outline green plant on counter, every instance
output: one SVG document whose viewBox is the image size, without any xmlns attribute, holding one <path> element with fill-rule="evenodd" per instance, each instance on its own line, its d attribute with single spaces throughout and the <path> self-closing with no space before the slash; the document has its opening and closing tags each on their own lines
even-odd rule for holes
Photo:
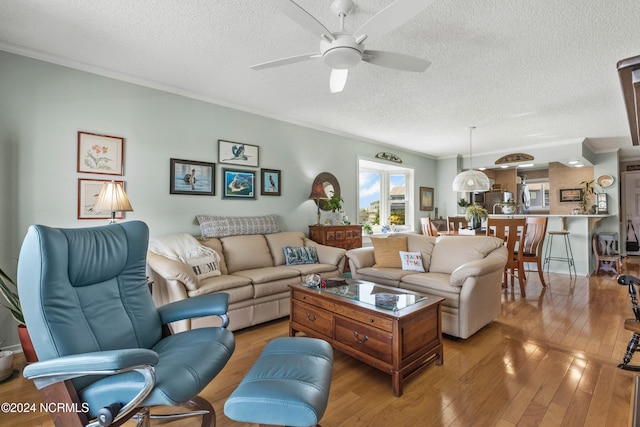
<svg viewBox="0 0 640 427">
<path fill-rule="evenodd" d="M 478 204 L 473 204 L 466 209 L 466 219 L 479 227 L 483 220 L 488 217 L 488 212 L 482 205 Z"/>
<path fill-rule="evenodd" d="M 471 204 L 465 200 L 467 199 L 461 198 L 457 203 L 459 207 L 465 208 L 469 206 Z"/>
</svg>

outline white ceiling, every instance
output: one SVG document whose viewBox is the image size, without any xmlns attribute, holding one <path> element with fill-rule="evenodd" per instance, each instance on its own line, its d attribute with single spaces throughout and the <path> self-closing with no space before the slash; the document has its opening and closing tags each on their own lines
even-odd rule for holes
<svg viewBox="0 0 640 427">
<path fill-rule="evenodd" d="M 621 157 L 640 157 L 640 148 L 632 147 L 616 66 L 617 61 L 640 54 L 640 2 L 636 0 L 487 0 L 483 1 L 437 0 L 414 19 L 391 33 L 365 44 L 368 49 L 385 50 L 426 58 L 433 63 L 424 73 L 403 72 L 361 63 L 351 70 L 344 92 L 330 95 L 328 87 L 329 69 L 318 60 L 258 71 L 249 69 L 251 64 L 318 51 L 318 40 L 266 0 L 4 0 L 0 1 L 0 49 L 167 90 L 312 127 L 402 147 L 438 158 L 468 153 L 468 126 L 478 126 L 473 135 L 474 154 L 522 149 L 585 137 L 596 152 L 622 148 Z M 345 22 L 351 32 L 393 0 L 356 0 L 357 9 Z M 295 0 L 330 30 L 338 30 L 338 20 L 330 11 L 331 0 Z"/>
</svg>

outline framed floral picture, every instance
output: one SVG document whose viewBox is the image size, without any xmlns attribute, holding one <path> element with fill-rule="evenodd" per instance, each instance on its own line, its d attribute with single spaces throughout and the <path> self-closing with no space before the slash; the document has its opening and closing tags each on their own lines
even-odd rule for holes
<svg viewBox="0 0 640 427">
<path fill-rule="evenodd" d="M 266 169 L 262 168 L 261 171 L 261 195 L 274 196 L 281 196 L 281 171 L 272 169 Z"/>
<path fill-rule="evenodd" d="M 255 171 L 246 170 L 226 169 L 223 168 L 222 175 L 223 175 L 222 184 L 223 185 L 222 192 L 223 198 L 234 199 L 256 199 L 255 186 L 255 181 L 256 175 Z"/>
<path fill-rule="evenodd" d="M 78 181 L 78 204 L 77 219 L 111 219 L 111 212 L 100 212 L 94 210 L 94 205 L 102 187 L 105 182 L 110 182 L 110 180 L 96 180 L 79 178 Z M 124 219 L 124 212 L 116 212 L 116 219 Z M 114 181 L 120 183 L 124 188 L 124 181 Z"/>
<path fill-rule="evenodd" d="M 175 159 L 170 159 L 170 194 L 210 195 L 211 196 L 215 195 L 215 164 L 211 163 L 195 161 Z"/>
<path fill-rule="evenodd" d="M 78 131 L 78 149 L 77 172 L 114 175 L 123 175 L 124 149 L 124 138 L 83 132 Z"/>
<path fill-rule="evenodd" d="M 218 143 L 219 147 L 218 154 L 218 162 L 223 163 L 253 167 L 258 167 L 259 163 L 259 147 L 257 146 L 243 143 L 232 142 L 223 140 L 219 140 Z"/>
</svg>

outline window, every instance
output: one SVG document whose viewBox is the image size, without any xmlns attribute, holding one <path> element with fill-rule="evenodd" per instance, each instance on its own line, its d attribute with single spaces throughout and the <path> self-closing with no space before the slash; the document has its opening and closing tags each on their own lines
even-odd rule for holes
<svg viewBox="0 0 640 427">
<path fill-rule="evenodd" d="M 398 231 L 413 231 L 413 208 L 414 204 L 413 177 L 413 169 L 384 163 L 380 163 L 361 159 L 359 163 L 358 208 L 358 224 L 371 224 L 373 232 Z"/>
</svg>

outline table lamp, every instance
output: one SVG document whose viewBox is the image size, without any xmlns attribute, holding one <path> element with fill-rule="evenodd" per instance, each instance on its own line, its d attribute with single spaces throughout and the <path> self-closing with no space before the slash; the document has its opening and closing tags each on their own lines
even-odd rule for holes
<svg viewBox="0 0 640 427">
<path fill-rule="evenodd" d="M 110 223 L 112 224 L 116 222 L 115 218 L 116 212 L 134 211 L 123 188 L 122 184 L 112 180 L 112 181 L 104 183 L 99 193 L 94 206 L 94 212 L 103 212 L 107 211 L 111 213 Z"/>
<path fill-rule="evenodd" d="M 312 189 L 309 198 L 315 200 L 317 207 L 317 225 L 321 225 L 320 220 L 321 216 L 320 207 L 320 200 L 327 200 L 328 198 L 322 183 L 318 181 L 313 183 Z"/>
</svg>

